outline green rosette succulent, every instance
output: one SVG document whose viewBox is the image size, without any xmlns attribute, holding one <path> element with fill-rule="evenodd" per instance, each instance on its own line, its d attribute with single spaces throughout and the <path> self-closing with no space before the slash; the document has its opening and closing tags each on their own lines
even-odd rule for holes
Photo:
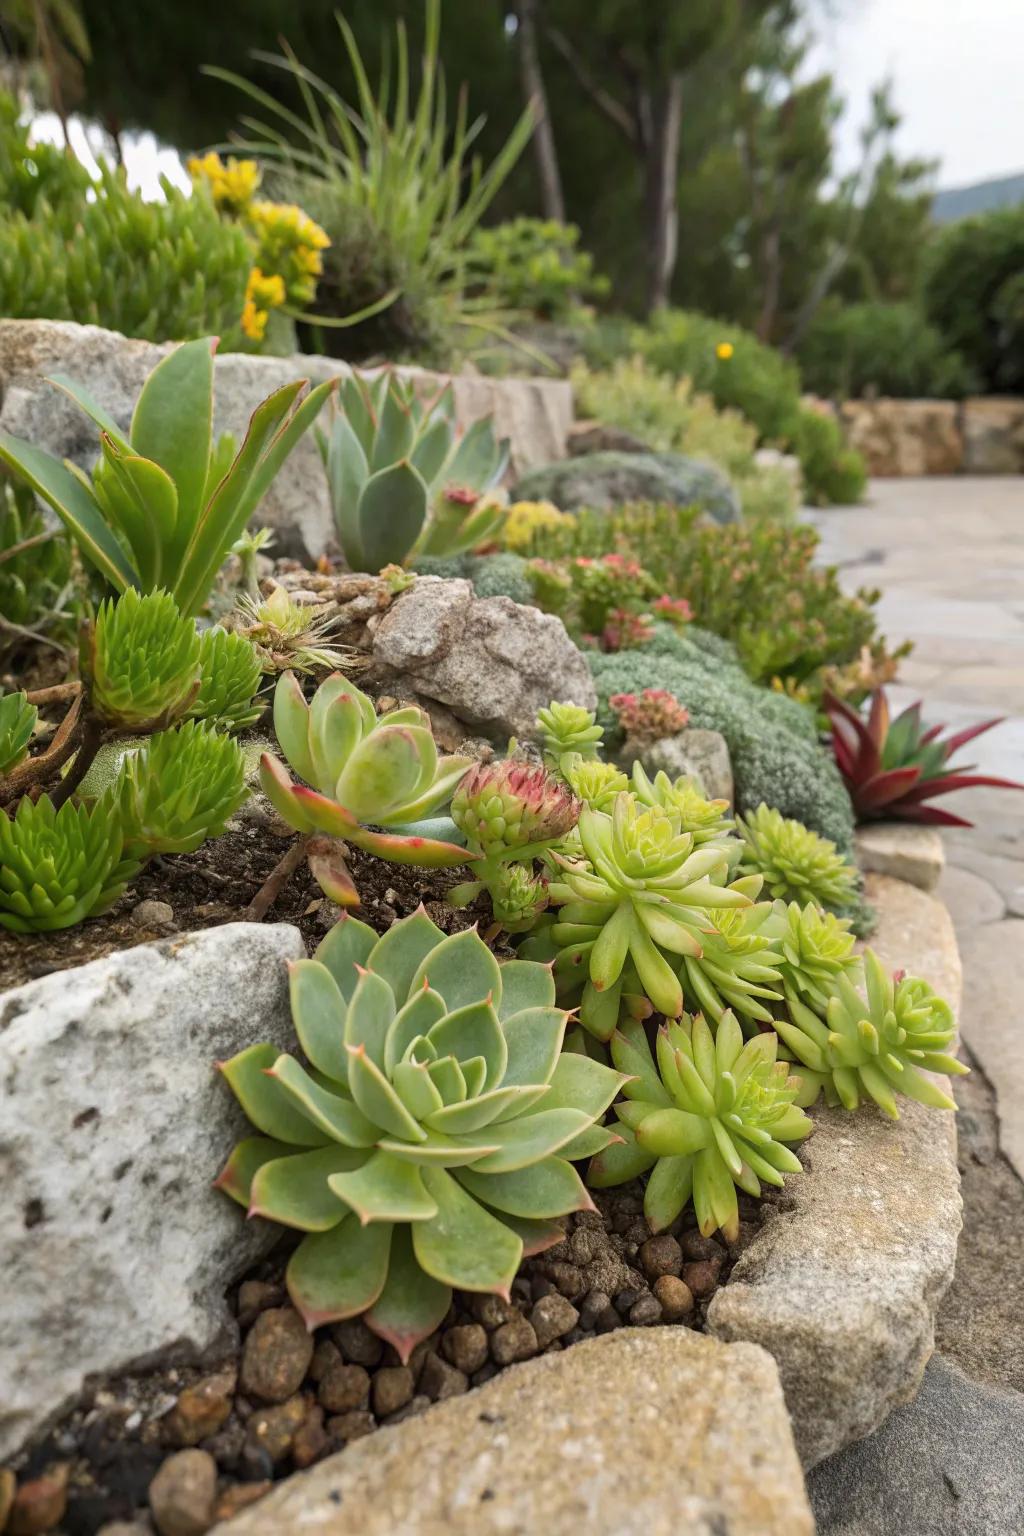
<svg viewBox="0 0 1024 1536">
<path fill-rule="evenodd" d="M 603 730 L 596 722 L 595 713 L 577 705 L 564 702 L 552 702 L 549 706 L 538 711 L 537 722 L 538 732 L 541 736 L 546 761 L 550 767 L 560 771 L 563 759 L 576 754 L 587 760 L 598 759 L 603 738 Z"/>
<path fill-rule="evenodd" d="M 549 886 L 552 903 L 560 908 L 549 935 L 559 951 L 554 970 L 565 988 L 583 987 L 580 1021 L 599 1039 L 609 1039 L 618 1019 L 627 959 L 636 973 L 642 991 L 658 1011 L 673 1018 L 683 1011 L 683 991 L 676 969 L 665 955 L 701 957 L 705 935 L 714 930 L 714 912 L 749 906 L 761 882 L 756 877 L 727 884 L 729 855 L 714 844 L 695 850 L 691 834 L 680 832 L 678 818 L 660 807 L 641 807 L 629 793 L 618 795 L 610 815 L 584 806 L 577 826 L 586 864 L 555 854 L 563 877 Z"/>
<path fill-rule="evenodd" d="M 775 902 L 770 928 L 774 936 L 774 946 L 780 953 L 776 962 L 787 998 L 795 997 L 824 1017 L 829 996 L 840 974 L 855 977 L 860 973 L 861 961 L 854 951 L 855 941 L 850 920 L 822 910 L 811 904 L 785 903 Z"/>
<path fill-rule="evenodd" d="M 629 781 L 626 774 L 611 764 L 585 758 L 577 754 L 569 754 L 563 761 L 561 771 L 564 780 L 580 800 L 594 809 L 610 811 L 618 794 L 629 789 Z"/>
<path fill-rule="evenodd" d="M 797 821 L 783 817 L 779 811 L 762 804 L 756 810 L 736 819 L 737 830 L 744 843 L 743 865 L 763 874 L 767 891 L 773 898 L 786 901 L 811 902 L 823 907 L 842 906 L 857 897 L 858 870 L 838 852 L 834 843 L 820 836 Z"/>
<path fill-rule="evenodd" d="M 700 1015 L 665 1024 L 658 1032 L 656 1063 L 641 1024 L 625 1023 L 611 1040 L 614 1065 L 630 1076 L 623 1089 L 626 1099 L 615 1106 L 623 1139 L 594 1156 L 587 1179 L 595 1189 L 617 1185 L 651 1170 L 645 1193 L 644 1212 L 653 1231 L 661 1231 L 675 1220 L 692 1196 L 700 1231 L 708 1237 L 719 1228 L 730 1242 L 740 1234 L 736 1188 L 759 1197 L 763 1182 L 781 1188 L 785 1174 L 802 1171 L 792 1146 L 812 1132 L 812 1122 L 795 1101 L 799 1085 L 788 1063 L 776 1060 L 778 1038 L 771 1032 L 759 1033 L 747 1042 L 734 1016 L 726 1011 L 714 1032 Z"/>
<path fill-rule="evenodd" d="M 846 973 L 837 976 L 823 1018 L 793 996 L 789 1000 L 790 1020 L 778 1020 L 775 1026 L 783 1042 L 797 1060 L 804 1084 L 803 1103 L 813 1103 L 823 1088 L 827 1102 L 853 1111 L 868 1097 L 889 1117 L 898 1120 L 897 1094 L 902 1094 L 927 1106 L 955 1110 L 955 1103 L 926 1072 L 963 1076 L 968 1070 L 948 1049 L 955 1045 L 956 1023 L 951 1007 L 923 979 L 890 975 L 870 948 L 863 956 L 865 991 L 863 996 Z"/>
<path fill-rule="evenodd" d="M 746 1022 L 774 1025 L 774 1016 L 768 1004 L 781 1001 L 783 993 L 780 965 L 783 958 L 771 927 L 772 903 L 762 902 L 742 908 L 716 913 L 714 931 L 701 934 L 701 955 L 683 955 L 678 972 L 686 1002 L 692 1002 L 716 1024 L 730 1008 Z"/>
<path fill-rule="evenodd" d="M 204 721 L 221 731 L 238 732 L 255 723 L 262 715 L 262 706 L 253 703 L 263 674 L 260 659 L 253 644 L 242 635 L 213 626 L 200 636 L 200 689 L 188 712 L 190 718 Z"/>
<path fill-rule="evenodd" d="M 24 692 L 0 693 L 0 779 L 27 757 L 30 743 L 35 726 L 38 712 L 35 706 L 29 704 L 27 696 Z"/>
<path fill-rule="evenodd" d="M 35 801 L 23 796 L 12 819 L 0 811 L 0 926 L 21 933 L 62 930 L 106 909 L 121 895 L 129 879 L 137 872 L 138 865 L 122 856 L 122 830 L 115 800 L 109 792 L 90 806 L 66 803 L 56 810 L 47 794 Z"/>
<path fill-rule="evenodd" d="M 142 595 L 133 589 L 100 605 L 94 625 L 86 627 L 81 648 L 81 664 L 93 711 L 103 724 L 130 733 L 171 724 L 190 707 L 200 688 L 200 640 L 192 620 L 182 617 L 169 593 L 160 591 Z"/>
<path fill-rule="evenodd" d="M 189 720 L 177 728 L 154 735 L 140 750 L 127 757 L 114 787 L 121 819 L 126 856 L 139 861 L 161 854 L 191 853 L 210 837 L 222 834 L 227 821 L 247 797 L 243 753 L 235 741 L 207 725 Z"/>
<path fill-rule="evenodd" d="M 446 938 L 421 908 L 380 937 L 354 918 L 342 918 L 311 959 L 290 966 L 291 1012 L 308 1067 L 270 1045 L 252 1045 L 221 1068 L 259 1135 L 239 1143 L 217 1182 L 251 1212 L 307 1233 L 288 1265 L 287 1289 L 309 1327 L 362 1314 L 371 1329 L 394 1345 L 402 1359 L 441 1322 L 451 1303 L 452 1287 L 505 1296 L 522 1258 L 562 1238 L 556 1219 L 592 1203 L 571 1161 L 609 1146 L 615 1136 L 596 1125 L 623 1082 L 621 1074 L 587 1057 L 561 1051 L 567 1016 L 557 1005 L 549 968 L 520 960 L 500 965 L 473 929 Z"/>
<path fill-rule="evenodd" d="M 691 778 L 682 775 L 673 781 L 664 771 L 657 771 L 654 780 L 650 779 L 640 762 L 634 762 L 631 786 L 638 800 L 645 805 L 661 807 L 679 816 L 681 830 L 692 834 L 696 847 L 714 840 L 722 842 L 736 825 L 729 815 L 729 801 L 719 798 L 710 800 L 705 797 Z"/>
<path fill-rule="evenodd" d="M 306 785 L 294 783 L 282 765 L 272 754 L 263 754 L 259 770 L 263 790 L 279 814 L 300 833 L 321 833 L 355 844 L 388 861 L 431 867 L 454 867 L 467 863 L 467 851 L 458 844 L 399 830 L 424 819 L 449 802 L 472 759 L 454 756 L 439 758 L 428 716 L 413 705 L 377 717 L 372 700 L 338 672 L 324 681 L 308 704 L 296 678 L 290 671 L 281 675 L 275 691 L 273 714 L 276 736 L 289 764 Z M 358 898 L 346 870 L 336 861 L 312 866 L 328 897 L 350 906 Z"/>
</svg>

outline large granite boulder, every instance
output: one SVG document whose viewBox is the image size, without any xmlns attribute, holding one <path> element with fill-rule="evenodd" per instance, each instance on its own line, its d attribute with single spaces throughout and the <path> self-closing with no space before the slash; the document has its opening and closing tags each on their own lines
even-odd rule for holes
<svg viewBox="0 0 1024 1536">
<path fill-rule="evenodd" d="M 293 1042 L 285 962 L 304 956 L 302 937 L 293 926 L 237 923 L 120 952 L 0 994 L 0 1262 L 6 1296 L 0 1314 L 0 1461 L 72 1403 L 87 1379 L 173 1353 L 191 1359 L 215 1348 L 232 1327 L 224 1290 L 276 1240 L 275 1229 L 244 1214 L 210 1184 L 247 1122 L 213 1064 L 262 1039 L 287 1049 Z"/>
<path fill-rule="evenodd" d="M 677 506 L 697 506 L 720 524 L 738 521 L 741 513 L 737 497 L 725 474 L 715 466 L 674 453 L 630 452 L 619 450 L 588 453 L 534 470 L 519 479 L 511 493 L 515 500 L 549 500 L 564 511 L 587 507 L 602 511 L 630 502 L 664 503 Z"/>
</svg>

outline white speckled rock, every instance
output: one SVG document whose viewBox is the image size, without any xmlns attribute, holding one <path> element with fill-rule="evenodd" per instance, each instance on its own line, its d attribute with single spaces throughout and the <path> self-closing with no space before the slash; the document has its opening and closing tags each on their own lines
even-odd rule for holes
<svg viewBox="0 0 1024 1536">
<path fill-rule="evenodd" d="M 934 890 L 943 872 L 945 856 L 941 835 L 934 826 L 897 822 L 887 822 L 858 827 L 855 838 L 856 860 L 864 872 L 890 876 L 916 886 L 925 892 Z"/>
<path fill-rule="evenodd" d="M 478 1391 L 449 1399 L 417 1417 L 378 1432 L 290 1480 L 222 1528 L 227 1536 L 274 1536 L 300 1531 L 312 1536 L 578 1536 L 810 1536 L 814 1529 L 774 1364 L 764 1350 L 745 1344 L 726 1346 L 683 1328 L 625 1329 L 506 1370 Z"/>
<path fill-rule="evenodd" d="M 640 758 L 650 775 L 662 770 L 673 780 L 681 776 L 692 778 L 703 795 L 708 799 L 724 798 L 732 807 L 734 799 L 734 781 L 728 745 L 721 734 L 712 730 L 688 727 L 673 736 L 664 738 L 648 746 L 639 746 L 631 739 L 627 739 L 619 755 L 620 764 L 627 772 L 631 771 L 634 759 Z"/>
<path fill-rule="evenodd" d="M 877 1428 L 892 1408 L 913 1398 L 934 1344 L 935 1308 L 952 1279 L 961 1214 L 954 1115 L 901 1099 L 899 1122 L 890 1122 L 871 1106 L 852 1115 L 841 1109 L 814 1108 L 815 1131 L 801 1152 L 807 1175 L 792 1177 L 757 1236 L 736 1262 L 728 1285 L 714 1296 L 708 1310 L 708 1330 L 719 1339 L 757 1341 L 775 1355 L 802 1461 L 807 1468 Z M 942 904 L 913 887 L 883 876 L 868 876 L 865 893 L 879 912 L 879 926 L 870 943 L 886 965 L 923 976 L 958 1008 L 961 988 L 960 962 L 950 918 Z"/>
<path fill-rule="evenodd" d="M 0 1459 L 71 1403 L 90 1374 L 106 1374 L 173 1348 L 200 1355 L 233 1327 L 224 1300 L 225 1287 L 258 1257 L 275 1235 L 269 1225 L 250 1221 L 210 1184 L 247 1122 L 213 1065 L 259 1039 L 292 1044 L 286 963 L 305 954 L 295 927 L 236 923 L 124 951 L 0 994 L 0 1264 L 5 1296 L 0 1315 Z"/>
</svg>

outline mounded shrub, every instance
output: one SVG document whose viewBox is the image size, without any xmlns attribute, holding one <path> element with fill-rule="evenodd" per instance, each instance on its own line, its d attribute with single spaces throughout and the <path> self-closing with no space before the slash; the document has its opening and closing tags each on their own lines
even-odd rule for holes
<svg viewBox="0 0 1024 1536">
<path fill-rule="evenodd" d="M 985 389 L 993 392 L 1024 391 L 1024 294 L 1020 280 L 1024 267 L 1024 205 L 996 210 L 947 226 L 937 236 L 927 259 L 924 292 L 926 311 L 950 347 L 959 349 Z"/>
<path fill-rule="evenodd" d="M 921 306 L 913 303 L 867 302 L 844 306 L 833 304 L 822 307 L 809 330 L 799 354 L 805 388 L 816 394 L 837 399 L 856 398 L 871 394 L 901 398 L 961 398 L 972 391 L 975 380 L 962 355 L 950 347 L 937 327 L 930 323 Z"/>
</svg>

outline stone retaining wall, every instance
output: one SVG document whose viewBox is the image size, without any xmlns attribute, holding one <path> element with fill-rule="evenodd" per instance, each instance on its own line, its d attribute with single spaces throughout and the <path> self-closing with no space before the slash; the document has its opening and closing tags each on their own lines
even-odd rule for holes
<svg viewBox="0 0 1024 1536">
<path fill-rule="evenodd" d="M 838 413 L 851 445 L 864 456 L 870 475 L 881 477 L 949 475 L 960 473 L 975 475 L 1024 475 L 1024 398 L 985 397 L 963 401 L 890 399 L 844 401 Z"/>
</svg>

